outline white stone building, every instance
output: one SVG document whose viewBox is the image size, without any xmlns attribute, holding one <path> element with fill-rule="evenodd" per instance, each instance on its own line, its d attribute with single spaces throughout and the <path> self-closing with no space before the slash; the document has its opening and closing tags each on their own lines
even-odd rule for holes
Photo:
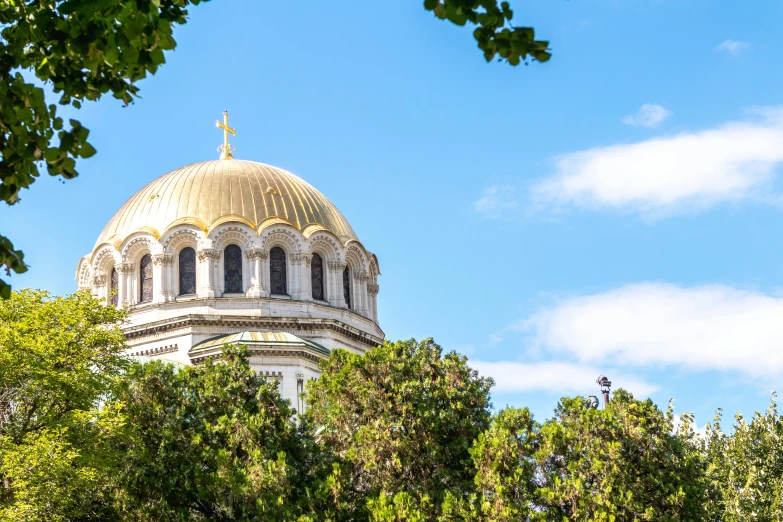
<svg viewBox="0 0 783 522">
<path fill-rule="evenodd" d="M 376 299 L 380 272 L 377 256 L 366 250 L 343 215 L 321 192 L 291 173 L 262 163 L 239 160 L 224 152 L 222 159 L 192 164 L 166 174 L 148 184 L 126 202 L 104 228 L 92 252 L 80 260 L 77 271 L 78 285 L 111 304 L 128 308 L 130 320 L 125 329 L 130 354 L 155 357 L 192 365 L 220 351 L 224 342 L 246 344 L 251 354 L 250 365 L 263 375 L 279 380 L 281 392 L 300 412 L 304 406 L 298 396 L 307 380 L 318 377 L 318 361 L 338 346 L 361 353 L 383 341 L 384 335 L 379 325 Z"/>
</svg>

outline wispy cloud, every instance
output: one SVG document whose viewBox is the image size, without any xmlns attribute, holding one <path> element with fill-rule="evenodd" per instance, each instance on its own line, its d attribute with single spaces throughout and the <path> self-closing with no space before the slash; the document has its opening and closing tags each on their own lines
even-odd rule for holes
<svg viewBox="0 0 783 522">
<path fill-rule="evenodd" d="M 733 56 L 736 56 L 749 49 L 752 46 L 747 42 L 727 39 L 716 46 L 716 51 L 720 52 L 724 52 L 729 54 Z"/>
<path fill-rule="evenodd" d="M 726 123 L 711 129 L 649 139 L 635 143 L 599 147 L 562 155 L 555 160 L 555 174 L 534 184 L 531 195 L 537 204 L 552 208 L 575 207 L 612 209 L 636 212 L 650 218 L 703 208 L 722 202 L 742 200 L 757 194 L 759 189 L 772 180 L 775 169 L 783 160 L 783 108 L 775 107 L 756 110 L 756 119 Z"/>
<path fill-rule="evenodd" d="M 473 203 L 475 211 L 489 218 L 500 218 L 505 214 L 517 208 L 517 201 L 516 192 L 513 187 L 506 185 L 492 185 L 487 187 L 481 197 Z"/>
<path fill-rule="evenodd" d="M 646 283 L 626 286 L 602 293 L 566 299 L 518 323 L 515 328 L 526 331 L 533 337 L 534 343 L 549 353 L 575 359 L 584 364 L 595 364 L 606 360 L 623 367 L 676 367 L 692 370 L 718 370 L 761 380 L 762 385 L 783 374 L 783 298 L 721 285 L 686 288 L 668 284 Z"/>
<path fill-rule="evenodd" d="M 661 105 L 653 104 L 643 104 L 635 114 L 627 116 L 622 120 L 626 125 L 641 126 L 651 128 L 657 126 L 673 114 Z"/>
<path fill-rule="evenodd" d="M 602 372 L 612 375 L 613 381 L 638 396 L 647 396 L 659 389 L 636 376 L 610 369 L 599 370 L 596 366 L 563 362 L 547 362 L 525 363 L 513 361 L 490 362 L 470 359 L 469 364 L 482 375 L 492 377 L 496 383 L 494 391 L 501 393 L 518 392 L 538 392 L 545 391 L 565 395 L 590 394 L 595 393 L 596 386 L 595 379 Z"/>
</svg>

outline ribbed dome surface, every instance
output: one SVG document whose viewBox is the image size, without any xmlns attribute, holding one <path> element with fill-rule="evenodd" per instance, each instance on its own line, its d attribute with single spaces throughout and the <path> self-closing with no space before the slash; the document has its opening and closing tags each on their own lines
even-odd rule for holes
<svg viewBox="0 0 783 522">
<path fill-rule="evenodd" d="M 282 169 L 256 162 L 240 160 L 214 160 L 192 164 L 172 171 L 151 182 L 128 200 L 110 220 L 99 237 L 96 246 L 106 242 L 118 244 L 133 233 L 142 230 L 162 234 L 172 226 L 183 223 L 194 224 L 206 231 L 223 222 L 240 221 L 256 228 L 267 219 L 278 218 L 286 221 L 301 230 L 312 224 L 321 226 L 338 236 L 344 241 L 357 238 L 351 226 L 340 212 L 322 193 L 300 178 Z"/>
</svg>

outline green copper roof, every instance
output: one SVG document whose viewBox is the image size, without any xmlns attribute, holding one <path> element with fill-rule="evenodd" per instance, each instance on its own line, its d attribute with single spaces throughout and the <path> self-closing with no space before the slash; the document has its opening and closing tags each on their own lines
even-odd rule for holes
<svg viewBox="0 0 783 522">
<path fill-rule="evenodd" d="M 295 347 L 307 348 L 325 356 L 329 355 L 330 351 L 321 345 L 312 341 L 306 340 L 289 333 L 283 332 L 251 332 L 246 331 L 233 334 L 221 335 L 205 340 L 193 346 L 188 353 L 192 356 L 201 353 L 222 348 L 223 344 L 244 345 L 250 348 L 258 347 L 261 348 L 265 347 L 272 348 L 276 347 L 297 348 Z"/>
</svg>

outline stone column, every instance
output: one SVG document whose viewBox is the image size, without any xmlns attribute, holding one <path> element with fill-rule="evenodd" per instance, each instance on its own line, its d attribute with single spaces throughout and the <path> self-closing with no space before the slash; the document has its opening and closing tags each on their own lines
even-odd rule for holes
<svg viewBox="0 0 783 522">
<path fill-rule="evenodd" d="M 293 299 L 300 300 L 304 300 L 312 297 L 308 291 L 309 287 L 307 283 L 309 279 L 307 276 L 309 266 L 313 255 L 309 253 L 295 253 L 291 255 L 292 273 L 292 283 L 291 294 Z"/>
<path fill-rule="evenodd" d="M 370 309 L 371 319 L 377 323 L 378 322 L 377 303 L 377 295 L 379 291 L 379 285 L 373 282 L 369 282 L 367 286 L 368 294 L 370 302 Z"/>
<path fill-rule="evenodd" d="M 312 299 L 312 284 L 311 271 L 312 253 L 300 253 L 302 259 L 300 277 L 300 299 L 311 301 Z"/>
<path fill-rule="evenodd" d="M 201 286 L 198 290 L 197 294 L 199 298 L 211 298 L 216 296 L 216 279 L 217 262 L 220 257 L 220 249 L 206 248 L 198 251 L 197 258 L 200 263 L 202 275 L 200 278 L 201 282 Z"/>
<path fill-rule="evenodd" d="M 354 307 L 356 312 L 365 317 L 369 317 L 369 312 L 367 290 L 367 283 L 370 278 L 369 273 L 363 270 L 356 273 L 354 280 L 354 290 L 356 303 Z"/>
<path fill-rule="evenodd" d="M 246 294 L 249 297 L 263 298 L 267 296 L 263 280 L 263 261 L 267 259 L 269 253 L 265 250 L 260 248 L 252 248 L 245 251 L 246 258 L 252 263 L 252 272 L 251 285 Z"/>
<path fill-rule="evenodd" d="M 340 261 L 329 261 L 329 274 L 331 282 L 329 296 L 329 302 L 331 306 L 342 308 L 346 307 L 344 296 L 343 281 L 343 271 L 348 264 Z"/>
<path fill-rule="evenodd" d="M 160 303 L 170 301 L 172 293 L 170 273 L 168 269 L 173 263 L 174 254 L 168 253 L 153 255 L 153 286 L 154 292 L 153 299 L 153 303 Z"/>
<path fill-rule="evenodd" d="M 118 283 L 118 306 L 120 307 L 132 305 L 131 277 L 133 270 L 133 264 L 128 262 L 122 262 L 114 266 L 117 271 L 119 280 Z"/>
<path fill-rule="evenodd" d="M 304 403 L 304 374 L 300 373 L 296 373 L 297 385 L 296 384 L 297 406 L 297 410 L 300 415 L 304 413 L 305 406 Z"/>
<path fill-rule="evenodd" d="M 91 286 L 91 291 L 92 295 L 98 298 L 105 299 L 107 295 L 107 277 L 104 275 L 97 275 L 92 277 Z"/>
</svg>

